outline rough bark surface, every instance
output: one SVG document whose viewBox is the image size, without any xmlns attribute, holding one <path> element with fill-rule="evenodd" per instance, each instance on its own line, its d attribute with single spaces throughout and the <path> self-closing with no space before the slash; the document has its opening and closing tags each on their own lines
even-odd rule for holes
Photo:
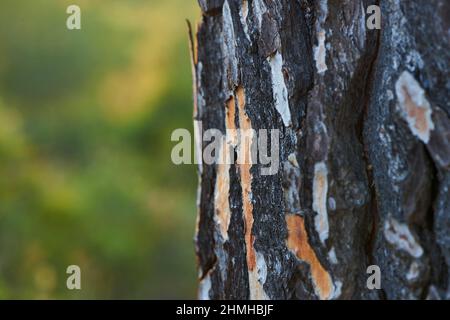
<svg viewBox="0 0 450 320">
<path fill-rule="evenodd" d="M 193 52 L 195 108 L 194 118 L 198 135 L 212 127 L 222 131 L 235 128 L 280 129 L 280 168 L 275 175 L 261 175 L 261 164 L 199 164 L 198 225 L 195 239 L 199 270 L 199 298 L 207 299 L 450 299 L 450 134 L 449 69 L 450 3 L 445 0 L 198 0 L 203 14 L 195 36 Z M 367 7 L 374 4 L 380 6 L 382 22 L 380 31 L 367 29 Z M 381 290 L 367 289 L 367 268 L 377 264 L 381 270 Z M 236 138 L 227 136 L 220 152 L 239 147 Z M 196 148 L 203 150 L 207 144 L 200 139 Z"/>
</svg>

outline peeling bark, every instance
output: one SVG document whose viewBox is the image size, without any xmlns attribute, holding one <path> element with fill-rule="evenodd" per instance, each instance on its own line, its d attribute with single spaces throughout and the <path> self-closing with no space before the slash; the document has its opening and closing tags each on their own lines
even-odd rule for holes
<svg viewBox="0 0 450 320">
<path fill-rule="evenodd" d="M 450 299 L 450 169 L 449 34 L 450 3 L 444 0 L 419 1 L 331 0 L 198 0 L 204 15 L 193 40 L 194 100 L 194 121 L 201 121 L 203 130 L 218 129 L 226 136 L 221 145 L 221 153 L 237 152 L 256 143 L 257 136 L 227 133 L 226 129 L 278 129 L 280 133 L 280 169 L 273 175 L 262 175 L 259 162 L 220 164 L 199 164 L 198 226 L 195 240 L 199 269 L 199 298 L 207 299 Z M 382 18 L 381 30 L 368 30 L 366 9 L 371 5 L 380 5 Z M 375 264 L 381 268 L 381 290 L 367 289 L 367 267 Z M 199 151 L 207 145 L 200 140 Z"/>
</svg>

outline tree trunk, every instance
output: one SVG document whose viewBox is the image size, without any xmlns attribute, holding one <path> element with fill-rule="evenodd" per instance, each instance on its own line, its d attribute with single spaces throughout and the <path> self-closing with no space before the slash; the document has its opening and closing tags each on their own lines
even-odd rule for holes
<svg viewBox="0 0 450 320">
<path fill-rule="evenodd" d="M 227 129 L 262 129 L 279 129 L 279 169 L 273 174 L 264 174 L 265 165 L 258 161 L 208 164 L 204 162 L 199 165 L 198 221 L 196 244 L 199 268 L 199 298 L 208 299 L 450 299 L 449 277 L 450 255 L 450 103 L 448 99 L 450 84 L 448 74 L 450 60 L 449 39 L 450 3 L 445 0 L 418 1 L 385 0 L 199 0 L 203 15 L 197 31 L 193 52 L 195 104 L 194 123 L 198 137 L 197 150 L 204 151 L 210 142 L 201 140 L 201 134 L 214 127 L 226 135 L 220 144 L 220 154 L 257 144 L 257 136 L 251 136 L 248 143 L 238 134 L 225 133 Z M 370 29 L 366 21 L 372 16 L 366 11 L 371 4 L 381 7 L 381 29 Z M 381 289 L 369 287 L 371 265 L 379 266 L 381 273 Z"/>
</svg>

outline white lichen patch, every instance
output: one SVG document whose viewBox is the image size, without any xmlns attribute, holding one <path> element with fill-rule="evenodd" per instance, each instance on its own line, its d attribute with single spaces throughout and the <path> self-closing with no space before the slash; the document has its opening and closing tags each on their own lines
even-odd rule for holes
<svg viewBox="0 0 450 320">
<path fill-rule="evenodd" d="M 242 0 L 241 8 L 240 13 L 240 17 L 241 23 L 243 27 L 245 35 L 248 40 L 250 40 L 250 36 L 249 35 L 247 22 L 248 10 L 248 0 Z"/>
<path fill-rule="evenodd" d="M 203 166 L 202 147 L 202 134 L 203 136 L 201 121 L 195 120 L 193 125 L 194 127 L 194 136 L 195 150 L 194 148 L 195 156 L 195 161 L 198 165 L 198 169 L 200 177 L 203 170 Z"/>
<path fill-rule="evenodd" d="M 328 239 L 329 229 L 327 207 L 328 178 L 328 171 L 326 166 L 324 162 L 316 163 L 314 170 L 313 189 L 313 209 L 317 214 L 314 219 L 315 227 L 321 241 L 323 244 Z"/>
<path fill-rule="evenodd" d="M 197 84 L 194 84 L 195 86 L 197 101 L 197 107 L 196 105 L 197 110 L 195 110 L 194 116 L 197 117 L 200 110 L 204 110 L 206 106 L 205 95 L 202 87 L 198 84 L 202 83 L 202 81 L 203 65 L 201 61 L 197 63 L 197 77 L 196 75 L 197 80 Z"/>
<path fill-rule="evenodd" d="M 267 267 L 263 254 L 260 254 L 262 253 L 256 251 L 256 266 L 258 274 L 258 281 L 262 284 L 264 284 L 266 282 L 267 274 Z"/>
<path fill-rule="evenodd" d="M 434 124 L 431 117 L 432 111 L 430 104 L 426 98 L 424 90 L 422 89 L 420 85 L 409 72 L 404 71 L 396 82 L 395 88 L 399 106 L 402 116 L 406 121 L 412 133 L 425 143 L 428 143 L 430 138 L 430 133 L 434 128 Z"/>
<path fill-rule="evenodd" d="M 236 60 L 236 42 L 235 33 L 231 11 L 228 1 L 229 0 L 225 0 L 223 6 L 222 10 L 223 24 L 223 49 L 225 56 L 225 63 L 224 65 L 229 77 L 234 81 L 236 80 L 238 72 L 238 68 Z"/>
<path fill-rule="evenodd" d="M 393 90 L 387 90 L 386 93 L 386 99 L 390 101 L 393 100 L 394 100 L 394 95 L 392 91 Z"/>
<path fill-rule="evenodd" d="M 254 14 L 257 20 L 258 26 L 258 30 L 261 30 L 262 18 L 263 14 L 267 11 L 267 8 L 264 2 L 264 0 L 255 0 L 251 3 L 253 3 L 253 6 Z"/>
<path fill-rule="evenodd" d="M 299 165 L 295 154 L 293 153 L 291 153 L 290 155 L 289 153 L 288 160 L 294 167 L 299 168 Z"/>
<path fill-rule="evenodd" d="M 325 73 L 328 69 L 328 68 L 326 64 L 326 54 L 325 39 L 326 39 L 324 30 L 320 30 L 322 31 L 318 32 L 317 39 L 318 45 L 314 47 L 314 57 L 316 64 L 316 68 L 318 73 L 321 74 Z"/>
<path fill-rule="evenodd" d="M 335 299 L 339 298 L 342 292 L 342 285 L 343 285 L 341 281 L 335 281 L 333 287 L 333 291 L 331 295 L 330 299 Z"/>
<path fill-rule="evenodd" d="M 198 299 L 201 300 L 210 300 L 209 292 L 211 288 L 211 281 L 210 274 L 207 274 L 203 280 L 199 283 L 198 295 Z"/>
<path fill-rule="evenodd" d="M 269 298 L 265 292 L 263 286 L 266 281 L 267 275 L 267 266 L 263 255 L 255 250 L 256 258 L 256 264 L 255 269 L 249 271 L 250 298 L 252 300 L 269 300 Z"/>
<path fill-rule="evenodd" d="M 326 41 L 326 33 L 324 28 L 324 24 L 326 19 L 328 15 L 328 4 L 327 0 L 320 0 L 319 5 L 319 10 L 318 17 L 315 28 L 316 30 L 317 44 L 314 48 L 314 59 L 316 63 L 316 69 L 319 74 L 324 74 L 328 69 L 326 62 L 326 51 L 327 51 L 325 43 Z"/>
<path fill-rule="evenodd" d="M 234 49 L 235 39 L 235 35 L 232 16 L 231 14 L 231 10 L 229 5 L 228 0 L 225 0 L 223 6 L 222 10 L 223 20 L 223 30 L 227 47 L 229 47 L 229 49 Z M 232 42 L 234 43 L 229 43 Z"/>
<path fill-rule="evenodd" d="M 331 211 L 335 211 L 336 209 L 336 201 L 333 197 L 329 197 L 328 200 L 328 204 L 329 208 Z"/>
<path fill-rule="evenodd" d="M 366 14 L 363 0 L 361 0 L 360 5 L 360 16 L 358 29 L 359 33 L 358 35 L 359 45 L 362 49 L 363 48 L 365 43 L 366 37 Z"/>
<path fill-rule="evenodd" d="M 418 263 L 414 261 L 414 262 L 411 263 L 410 268 L 407 274 L 406 275 L 406 279 L 411 282 L 417 279 L 419 279 L 418 278 L 420 274 L 420 269 Z"/>
<path fill-rule="evenodd" d="M 270 300 L 265 292 L 263 288 L 263 286 L 258 279 L 259 277 L 256 269 L 251 271 L 249 269 L 248 275 L 249 273 L 249 282 L 250 300 Z"/>
<path fill-rule="evenodd" d="M 405 251 L 415 258 L 419 258 L 423 255 L 423 250 L 419 243 L 418 243 L 407 225 L 399 222 L 392 218 L 386 220 L 384 227 L 384 235 L 387 241 L 393 245 L 396 249 L 400 250 Z"/>
<path fill-rule="evenodd" d="M 289 107 L 287 88 L 285 82 L 282 67 L 283 69 L 283 60 L 281 55 L 278 51 L 276 54 L 268 58 L 271 70 L 272 82 L 272 86 L 273 98 L 275 102 L 275 107 L 280 115 L 285 126 L 287 127 L 291 125 L 291 115 Z"/>
<path fill-rule="evenodd" d="M 319 0 L 319 14 L 318 23 L 321 25 L 323 25 L 328 15 L 328 0 Z"/>
<path fill-rule="evenodd" d="M 332 247 L 328 254 L 329 261 L 333 264 L 338 264 L 337 256 L 336 255 L 335 249 L 336 248 Z"/>
<path fill-rule="evenodd" d="M 283 174 L 284 178 L 283 189 L 285 208 L 286 212 L 293 213 L 300 211 L 299 188 L 300 188 L 299 184 L 300 176 L 300 169 L 294 165 L 291 161 L 285 161 L 283 164 Z"/>
</svg>

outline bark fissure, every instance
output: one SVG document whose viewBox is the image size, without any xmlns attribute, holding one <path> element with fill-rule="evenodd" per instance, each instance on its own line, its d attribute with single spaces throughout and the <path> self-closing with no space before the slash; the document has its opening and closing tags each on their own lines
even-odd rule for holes
<svg viewBox="0 0 450 320">
<path fill-rule="evenodd" d="M 368 207 L 369 213 L 372 218 L 372 225 L 368 239 L 366 249 L 366 253 L 369 264 L 373 265 L 374 263 L 373 251 L 378 230 L 379 216 L 377 205 L 377 193 L 374 184 L 375 184 L 373 176 L 373 168 L 368 153 L 368 147 L 364 140 L 363 132 L 368 113 L 368 109 L 370 105 L 371 96 L 373 91 L 374 71 L 376 67 L 379 56 L 380 40 L 382 30 L 376 30 L 376 41 L 373 57 L 369 63 L 366 81 L 363 95 L 364 107 L 361 117 L 358 130 L 358 136 L 363 147 L 364 154 L 363 158 L 365 163 L 366 173 L 368 180 L 368 184 L 370 196 L 370 202 Z M 385 296 L 381 288 L 381 290 L 381 297 Z M 379 6 L 379 0 L 374 3 Z"/>
</svg>

